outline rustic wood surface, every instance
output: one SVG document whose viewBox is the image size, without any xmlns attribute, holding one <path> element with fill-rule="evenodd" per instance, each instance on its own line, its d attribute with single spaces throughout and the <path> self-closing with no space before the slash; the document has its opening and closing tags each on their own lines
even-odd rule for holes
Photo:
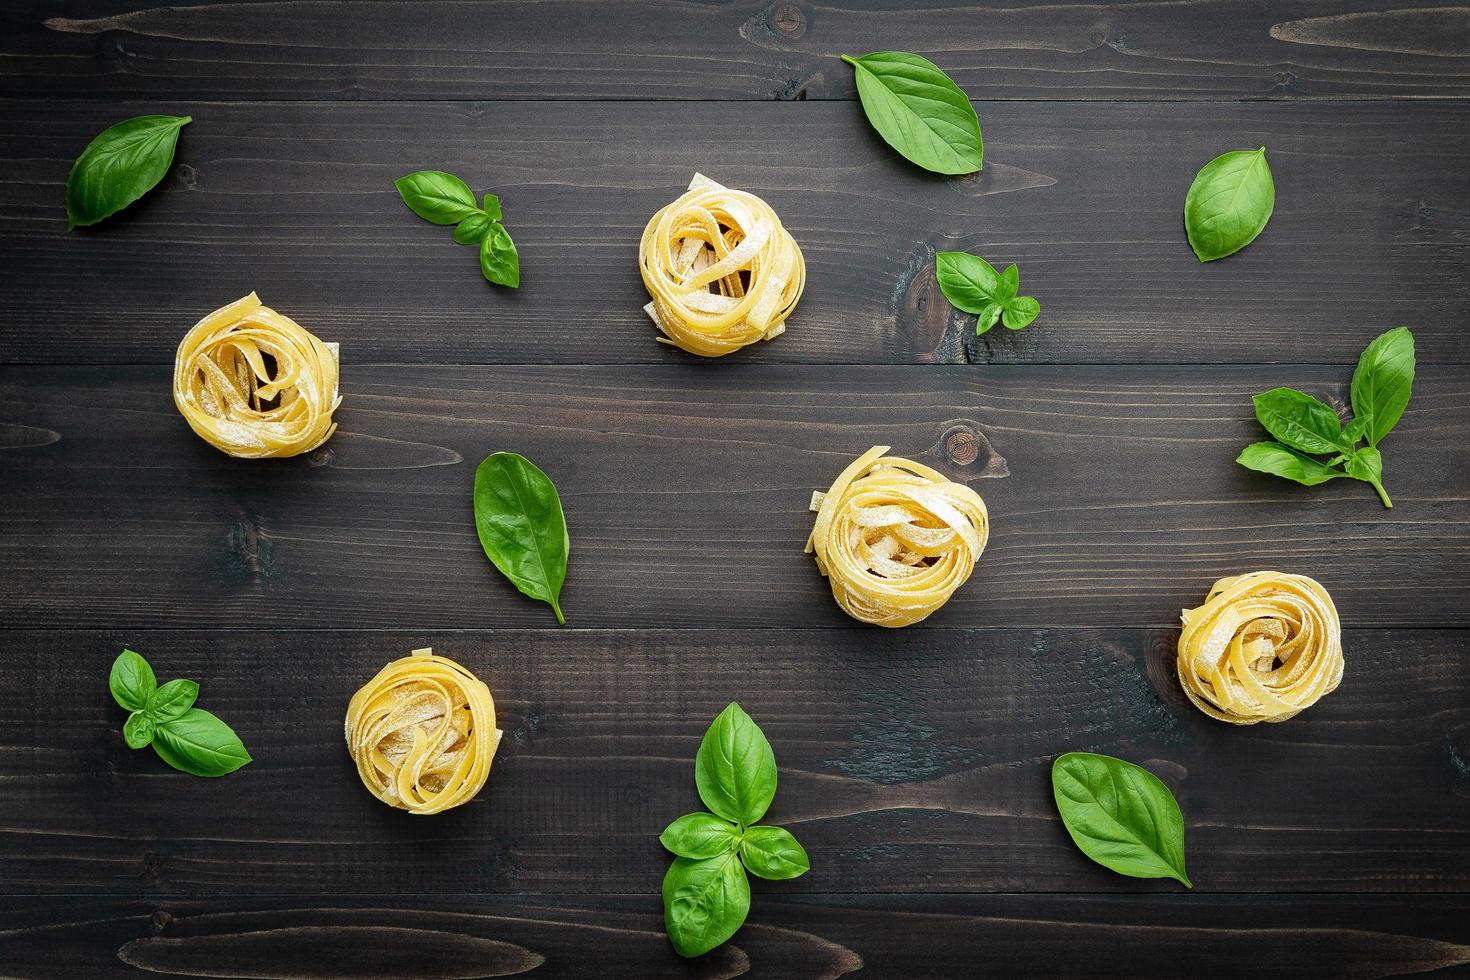
<svg viewBox="0 0 1470 980">
<path fill-rule="evenodd" d="M 0 560 L 0 975 L 7 977 L 936 977 L 1470 977 L 1470 7 L 1447 1 L 878 3 L 288 0 L 148 6 L 141 0 L 17 0 L 0 11 Z M 971 483 L 990 504 L 994 534 L 973 579 L 942 612 L 908 631 L 864 629 L 842 616 L 802 547 L 809 495 L 875 442 Z M 641 225 L 698 170 L 768 197 L 805 250 L 811 284 L 784 337 L 721 362 L 702 362 L 655 344 L 634 262 Z M 708 719 L 736 698 L 764 725 L 782 769 L 773 818 L 795 829 L 814 863 L 800 880 L 756 883 L 751 920 L 730 944 L 693 963 L 676 958 L 661 930 L 659 829 L 696 805 L 691 760 Z M 173 346 L 199 316 L 251 289 L 344 350 L 342 428 L 324 448 L 290 462 L 231 461 L 192 436 L 168 394 Z M 1268 566 L 1318 577 L 1340 605 L 1348 667 L 1341 689 L 1291 723 L 1238 730 L 1189 707 L 1172 673 L 1178 614 L 1220 576 Z M 340 739 L 346 698 L 385 662 L 424 644 L 466 662 L 492 686 L 507 736 L 486 792 L 459 811 L 418 820 L 378 805 L 360 787 Z M 1414 329 L 1421 365 L 1409 411 L 1384 446 L 1391 511 L 1355 481 L 1308 489 L 1240 469 L 1234 454 L 1259 437 L 1249 396 L 1288 384 L 1342 405 L 1357 352 L 1397 323 Z M 1174 789 L 1184 812 L 1193 889 L 1111 875 L 1077 852 L 1054 814 L 1048 765 L 1073 748 L 1145 763 Z M 908 49 L 936 59 L 977 101 L 987 144 L 983 175 L 938 179 L 903 164 L 865 125 L 841 52 Z M 472 531 L 469 491 L 474 464 L 499 448 L 526 453 L 557 480 L 572 529 L 565 630 L 493 572 Z M 105 674 L 123 645 L 147 654 L 163 677 L 194 676 L 257 760 L 226 780 L 193 780 L 124 745 Z M 101 127 L 140 112 L 191 113 L 170 178 L 143 202 L 94 229 L 66 234 L 61 192 L 71 160 Z M 1198 265 L 1184 242 L 1179 208 L 1194 171 L 1221 150 L 1265 144 L 1277 179 L 1278 208 L 1261 240 L 1227 261 Z M 390 181 L 429 166 L 501 194 L 523 260 L 524 288 L 513 294 L 482 282 L 471 254 L 405 210 Z M 937 291 L 933 253 L 954 247 L 1017 263 L 1043 314 L 1031 329 L 979 338 Z"/>
</svg>

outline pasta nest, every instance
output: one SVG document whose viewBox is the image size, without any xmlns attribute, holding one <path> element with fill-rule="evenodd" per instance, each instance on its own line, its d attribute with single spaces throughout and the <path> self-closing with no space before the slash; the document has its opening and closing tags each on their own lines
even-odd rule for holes
<svg viewBox="0 0 1470 980">
<path fill-rule="evenodd" d="M 988 539 L 988 511 L 981 497 L 969 487 L 949 480 L 936 470 L 904 458 L 885 456 L 888 446 L 877 446 L 846 467 L 826 493 L 813 494 L 812 509 L 818 512 L 805 551 L 814 554 L 819 571 L 829 579 L 834 598 L 842 609 L 857 620 L 886 627 L 903 627 L 922 620 L 944 605 L 953 593 L 968 579 Z"/>
<path fill-rule="evenodd" d="M 175 358 L 174 401 L 191 428 L 207 442 L 229 455 L 246 458 L 288 457 L 316 449 L 337 430 L 331 416 L 339 405 L 337 345 L 324 343 L 287 316 L 263 306 L 254 292 L 204 317 L 182 339 Z"/>
<path fill-rule="evenodd" d="M 1317 581 L 1304 576 L 1267 571 L 1222 578 L 1213 584 L 1204 605 L 1182 612 L 1183 630 L 1179 641 L 1177 668 L 1183 690 L 1196 707 L 1215 719 L 1237 724 L 1285 721 L 1337 688 L 1344 670 L 1339 615 L 1328 593 Z"/>
<path fill-rule="evenodd" d="M 494 701 L 487 687 L 463 666 L 424 647 L 387 665 L 352 697 L 345 719 L 345 738 L 364 786 L 383 803 L 421 815 L 433 814 L 466 803 L 483 788 L 502 734 L 497 728 Z"/>
<path fill-rule="evenodd" d="M 801 250 L 770 207 L 756 195 L 727 188 L 697 173 L 685 194 L 653 215 L 645 228 L 639 247 L 640 272 L 652 300 L 644 309 L 665 336 L 658 339 L 693 354 L 713 357 L 722 356 L 760 340 L 770 340 L 784 332 L 786 319 L 794 310 L 805 286 L 805 266 Z"/>
</svg>

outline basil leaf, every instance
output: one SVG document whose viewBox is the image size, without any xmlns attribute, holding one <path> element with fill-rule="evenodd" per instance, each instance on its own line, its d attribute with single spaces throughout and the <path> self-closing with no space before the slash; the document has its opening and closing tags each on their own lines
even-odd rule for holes
<svg viewBox="0 0 1470 980">
<path fill-rule="evenodd" d="M 1055 801 L 1064 825 L 1079 849 L 1089 858 L 1122 875 L 1143 878 L 1171 877 L 1188 887 L 1193 887 L 1185 872 L 1183 816 L 1170 790 L 1149 771 L 1115 757 L 1074 751 L 1061 756 L 1053 763 L 1052 778 Z"/>
<path fill-rule="evenodd" d="M 1257 419 L 1265 429 L 1283 444 L 1307 453 L 1323 454 L 1337 452 L 1352 446 L 1346 440 L 1336 411 L 1316 398 L 1294 389 L 1281 387 L 1256 395 L 1253 399 Z"/>
<path fill-rule="evenodd" d="M 1358 450 L 1345 460 L 1344 467 L 1348 475 L 1358 480 L 1370 483 L 1375 489 L 1386 508 L 1392 508 L 1393 504 L 1382 484 L 1382 461 L 1380 451 L 1371 445 Z"/>
<path fill-rule="evenodd" d="M 419 171 L 397 179 L 394 184 L 407 206 L 423 219 L 439 225 L 455 224 L 479 211 L 472 191 L 462 180 L 450 174 L 438 171 Z"/>
<path fill-rule="evenodd" d="M 936 278 L 946 299 L 957 308 L 970 314 L 979 314 L 989 306 L 995 304 L 1000 282 L 999 274 L 985 259 L 966 252 L 950 252 L 936 253 Z"/>
<path fill-rule="evenodd" d="M 199 686 L 195 681 L 184 679 L 176 679 L 161 686 L 148 698 L 145 710 L 155 720 L 160 723 L 169 721 L 183 715 L 194 703 L 198 696 Z"/>
<path fill-rule="evenodd" d="M 1355 416 L 1372 415 L 1371 427 L 1365 432 L 1369 443 L 1374 446 L 1395 427 L 1406 408 L 1410 397 L 1415 368 L 1415 352 L 1412 334 L 1407 328 L 1397 327 L 1377 337 L 1362 353 L 1352 378 L 1350 392 Z"/>
<path fill-rule="evenodd" d="M 456 227 L 452 237 L 453 241 L 462 245 L 479 245 L 490 230 L 491 220 L 487 215 L 478 212 L 463 219 Z"/>
<path fill-rule="evenodd" d="M 122 707 L 130 711 L 142 710 L 157 687 L 155 675 L 147 661 L 141 655 L 125 648 L 113 663 L 109 678 L 109 689 L 115 701 Z"/>
<path fill-rule="evenodd" d="M 796 878 L 810 870 L 810 863 L 806 852 L 791 833 L 780 827 L 768 826 L 755 826 L 747 829 L 740 844 L 742 861 L 751 873 L 765 879 L 778 880 Z"/>
<path fill-rule="evenodd" d="M 977 322 L 977 336 L 985 333 L 993 327 L 1001 318 L 1003 314 L 1002 306 L 992 302 L 978 313 Z"/>
<path fill-rule="evenodd" d="M 133 749 L 140 749 L 145 747 L 153 740 L 155 733 L 155 720 L 143 711 L 134 711 L 126 720 L 123 727 L 123 733 L 126 744 Z"/>
<path fill-rule="evenodd" d="M 485 553 L 495 565 L 523 594 L 550 604 L 559 623 L 565 624 L 558 597 L 565 579 L 569 557 L 569 534 L 555 485 L 540 469 L 518 453 L 497 452 L 484 459 L 475 472 L 473 495 L 476 530 Z"/>
<path fill-rule="evenodd" d="M 501 220 L 503 216 L 500 202 L 497 196 L 493 194 L 487 193 L 484 198 L 483 210 L 489 219 L 496 221 Z"/>
<path fill-rule="evenodd" d="M 94 224 L 130 205 L 156 186 L 168 172 L 173 160 L 180 128 L 192 121 L 189 116 L 148 115 L 130 118 L 106 129 L 92 140 L 73 164 L 66 183 L 65 198 L 69 231 L 77 227 Z"/>
<path fill-rule="evenodd" d="M 152 745 L 158 755 L 169 765 L 181 771 L 202 777 L 218 777 L 235 771 L 252 761 L 242 742 L 228 725 L 210 712 L 197 708 L 191 708 L 181 716 L 158 725 Z"/>
<path fill-rule="evenodd" d="M 484 277 L 491 282 L 513 288 L 519 287 L 518 254 L 510 235 L 503 225 L 498 222 L 493 222 L 481 244 L 480 263 Z"/>
<path fill-rule="evenodd" d="M 1362 440 L 1368 431 L 1372 421 L 1372 414 L 1367 415 L 1360 415 L 1351 420 L 1345 428 L 1343 434 L 1343 448 L 1350 449 L 1356 446 L 1358 442 Z"/>
<path fill-rule="evenodd" d="M 1308 486 L 1316 485 L 1347 474 L 1331 468 L 1319 461 L 1281 444 L 1272 442 L 1261 442 L 1247 446 L 1237 457 L 1236 462 L 1249 469 L 1286 478 Z"/>
<path fill-rule="evenodd" d="M 662 833 L 659 838 L 664 847 L 678 856 L 692 859 L 711 858 L 735 849 L 740 844 L 740 833 L 735 825 L 710 813 L 697 812 L 684 815 L 672 822 Z"/>
<path fill-rule="evenodd" d="M 1014 299 L 1005 309 L 1003 316 L 1004 325 L 1009 329 L 1014 330 L 1022 329 L 1031 324 L 1039 314 L 1039 303 L 1035 298 L 1028 296 L 1021 296 Z"/>
<path fill-rule="evenodd" d="M 1231 151 L 1217 157 L 1200 170 L 1189 189 L 1184 206 L 1184 221 L 1189 242 L 1199 261 L 1207 262 L 1233 254 L 1251 243 L 1263 230 L 1273 211 L 1275 196 L 1274 183 L 1263 147 L 1256 151 Z"/>
<path fill-rule="evenodd" d="M 716 857 L 697 860 L 681 857 L 675 859 L 665 876 L 662 887 L 666 928 L 672 944 L 679 955 L 689 957 L 702 955 L 729 939 L 745 921 L 750 905 L 749 881 L 737 856 L 733 852 Z"/>
<path fill-rule="evenodd" d="M 914 54 L 899 52 L 874 52 L 855 59 L 845 54 L 841 59 L 854 67 L 857 90 L 867 118 L 883 139 L 905 158 L 928 171 L 945 174 L 968 174 L 982 169 L 983 147 L 978 117 L 966 94 L 933 63 Z"/>
<path fill-rule="evenodd" d="M 733 822 L 748 825 L 756 823 L 767 812 L 776 791 L 777 771 L 772 748 L 760 728 L 737 703 L 732 702 L 714 719 L 704 736 L 696 757 L 695 770 L 696 784 L 700 797 L 711 811 Z"/>
<path fill-rule="evenodd" d="M 1000 303 L 1003 307 L 1008 305 L 1016 297 L 1019 286 L 1019 275 L 1017 266 L 1013 263 L 1007 267 L 1001 275 L 996 297 L 996 301 Z"/>
</svg>

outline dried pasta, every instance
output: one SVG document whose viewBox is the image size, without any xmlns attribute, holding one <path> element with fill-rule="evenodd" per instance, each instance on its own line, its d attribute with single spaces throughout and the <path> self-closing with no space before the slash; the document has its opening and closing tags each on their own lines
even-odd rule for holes
<svg viewBox="0 0 1470 980">
<path fill-rule="evenodd" d="M 254 292 L 204 317 L 184 337 L 177 350 L 174 377 L 174 403 L 193 430 L 207 442 L 229 455 L 246 458 L 287 457 L 307 452 L 323 444 L 337 428 L 331 417 L 339 404 L 337 345 L 324 343 L 287 316 L 263 306 Z"/>
<path fill-rule="evenodd" d="M 419 815 L 434 814 L 470 801 L 484 785 L 502 734 L 497 728 L 494 701 L 486 685 L 460 664 L 423 648 L 387 665 L 352 697 L 345 720 L 345 738 L 365 788 L 383 802 Z"/>
<path fill-rule="evenodd" d="M 981 497 L 967 486 L 949 480 L 936 470 L 906 459 L 886 456 L 889 447 L 878 445 L 847 467 L 825 494 L 814 494 L 811 508 L 818 513 L 805 552 L 814 554 L 819 571 L 829 579 L 834 598 L 843 610 L 859 621 L 889 627 L 902 627 L 920 621 L 941 607 L 971 574 L 988 538 L 988 511 Z"/>
<path fill-rule="evenodd" d="M 1305 576 L 1266 571 L 1223 578 L 1214 583 L 1203 605 L 1183 612 L 1183 630 L 1179 642 L 1177 668 L 1182 688 L 1195 706 L 1213 718 L 1235 724 L 1285 721 L 1337 688 L 1344 670 L 1339 615 L 1329 595 L 1319 583 Z"/>
<path fill-rule="evenodd" d="M 725 355 L 760 340 L 769 340 L 781 334 L 804 289 L 805 267 L 802 252 L 768 204 L 755 195 L 725 187 L 696 173 L 686 193 L 651 217 L 643 233 L 639 248 L 640 272 L 653 301 L 644 308 L 664 335 L 658 339 L 694 354 L 712 357 Z"/>
</svg>

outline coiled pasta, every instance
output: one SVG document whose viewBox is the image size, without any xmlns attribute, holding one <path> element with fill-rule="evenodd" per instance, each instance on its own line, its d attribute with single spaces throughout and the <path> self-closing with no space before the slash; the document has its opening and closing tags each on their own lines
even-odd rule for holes
<svg viewBox="0 0 1470 980">
<path fill-rule="evenodd" d="M 1266 571 L 1222 578 L 1213 584 L 1204 605 L 1182 612 L 1184 628 L 1179 641 L 1177 668 L 1182 688 L 1195 706 L 1213 718 L 1235 724 L 1285 721 L 1337 688 L 1344 670 L 1339 615 L 1329 595 L 1319 583 L 1305 576 Z"/>
<path fill-rule="evenodd" d="M 644 308 L 665 336 L 659 339 L 691 353 L 711 357 L 723 356 L 759 340 L 770 340 L 784 331 L 786 319 L 795 308 L 805 285 L 805 267 L 802 253 L 768 204 L 755 195 L 727 188 L 696 173 L 686 193 L 651 217 L 643 233 L 639 248 L 640 274 L 653 301 Z"/>
<path fill-rule="evenodd" d="M 204 317 L 184 337 L 177 350 L 174 377 L 174 403 L 193 430 L 207 442 L 229 455 L 247 458 L 287 457 L 310 451 L 325 442 L 337 428 L 331 416 L 339 404 L 337 345 L 324 343 L 291 319 L 263 306 L 254 292 Z"/>
<path fill-rule="evenodd" d="M 484 785 L 502 734 L 497 728 L 494 701 L 486 685 L 461 665 L 425 647 L 387 665 L 352 697 L 345 719 L 345 739 L 365 787 L 382 802 L 421 815 L 434 814 L 470 801 Z"/>
<path fill-rule="evenodd" d="M 906 459 L 884 456 L 890 447 L 878 445 L 847 467 L 825 494 L 813 494 L 812 509 L 818 512 L 805 551 L 814 554 L 819 571 L 828 578 L 835 600 L 854 619 L 886 627 L 902 627 L 920 621 L 941 607 L 971 574 L 988 538 L 988 512 L 981 497 L 967 486 L 950 481 L 938 471 Z"/>
</svg>

